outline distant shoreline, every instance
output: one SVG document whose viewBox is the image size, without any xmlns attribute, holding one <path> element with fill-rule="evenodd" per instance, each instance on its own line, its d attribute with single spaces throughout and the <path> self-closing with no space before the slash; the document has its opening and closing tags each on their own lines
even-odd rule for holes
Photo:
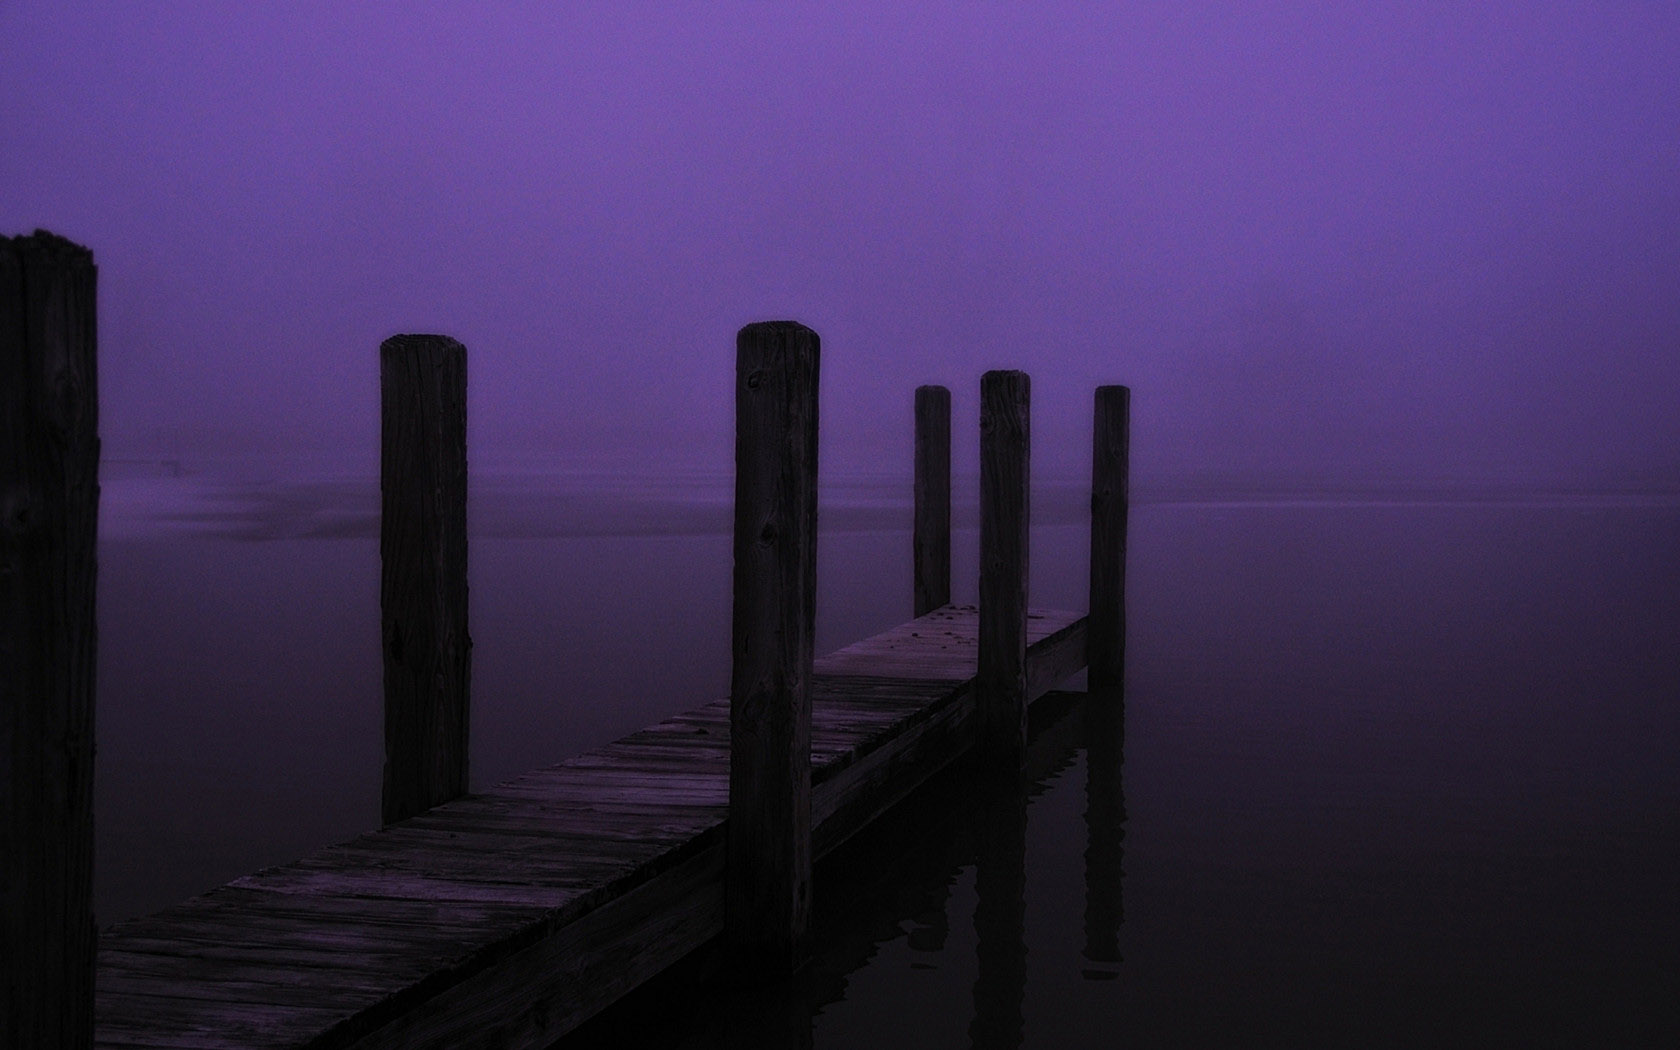
<svg viewBox="0 0 1680 1050">
<path fill-rule="evenodd" d="M 194 534 L 249 540 L 320 538 L 378 538 L 378 480 L 372 476 L 247 476 L 193 471 L 190 466 L 181 473 L 102 478 L 101 532 L 108 539 Z M 732 478 L 725 474 L 616 475 L 608 473 L 479 473 L 470 486 L 471 533 L 487 538 L 633 537 L 721 535 L 731 528 Z M 1659 508 L 1680 505 L 1680 489 L 1622 487 L 1574 488 L 1520 484 L 1418 483 L 1248 487 L 1158 483 L 1133 486 L 1133 506 L 1171 508 L 1442 506 L 1498 506 Z M 837 532 L 909 530 L 911 509 L 908 479 L 879 475 L 829 477 L 820 488 L 821 528 Z M 1034 483 L 1035 519 L 1040 527 L 1083 524 L 1089 496 L 1081 482 L 1048 478 Z M 954 487 L 954 528 L 977 528 L 977 495 L 974 480 L 958 478 Z"/>
</svg>

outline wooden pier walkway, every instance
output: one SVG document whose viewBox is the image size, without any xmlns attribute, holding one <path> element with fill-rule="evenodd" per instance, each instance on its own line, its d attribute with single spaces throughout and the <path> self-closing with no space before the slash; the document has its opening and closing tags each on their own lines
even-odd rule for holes
<svg viewBox="0 0 1680 1050">
<path fill-rule="evenodd" d="M 729 699 L 685 711 L 606 746 L 284 865 L 259 872 L 164 911 L 114 926 L 101 936 L 96 979 L 96 1046 L 162 1048 L 543 1046 L 724 930 L 724 835 L 729 793 Z M 816 661 L 811 715 L 813 852 L 821 857 L 968 748 L 973 736 L 978 614 L 974 607 L 947 606 Z M 1035 699 L 1085 664 L 1085 616 L 1036 610 L 1028 615 L 1028 692 Z"/>
<path fill-rule="evenodd" d="M 915 394 L 913 621 L 815 660 L 818 334 L 793 321 L 751 323 L 737 334 L 731 695 L 551 767 L 466 796 L 472 646 L 467 617 L 466 348 L 444 335 L 395 335 L 381 344 L 381 639 L 385 690 L 383 828 L 96 934 L 91 910 L 93 741 L 98 440 L 91 252 L 45 232 L 0 241 L 0 414 L 17 440 L 0 453 L 0 487 L 10 508 L 0 524 L 0 712 L 0 1044 L 4 1049 L 544 1047 L 658 972 L 717 937 L 741 976 L 774 980 L 797 969 L 809 950 L 812 864 L 965 753 L 991 777 L 1016 780 L 1026 757 L 1029 703 L 1083 667 L 1093 692 L 1116 695 L 1122 683 L 1129 390 L 1099 386 L 1094 399 L 1089 614 L 1028 610 L 1030 380 L 1023 371 L 993 370 L 980 377 L 980 605 L 951 605 L 950 390 L 926 385 Z"/>
</svg>

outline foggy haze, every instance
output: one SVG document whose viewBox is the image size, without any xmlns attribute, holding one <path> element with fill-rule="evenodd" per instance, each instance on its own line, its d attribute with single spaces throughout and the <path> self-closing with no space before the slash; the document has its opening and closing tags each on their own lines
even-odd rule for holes
<svg viewBox="0 0 1680 1050">
<path fill-rule="evenodd" d="M 1362 3 L 846 4 L 115 4 L 3 0 L 0 15 L 0 233 L 47 228 L 90 246 L 99 265 L 102 426 L 108 455 L 312 454 L 370 474 L 377 466 L 377 345 L 397 331 L 444 331 L 469 347 L 469 439 L 475 462 L 530 453 L 584 462 L 729 469 L 734 331 L 749 320 L 794 317 L 822 334 L 824 470 L 908 470 L 912 387 L 938 381 L 954 390 L 957 470 L 973 467 L 979 373 L 1000 366 L 1032 372 L 1035 473 L 1078 475 L 1087 463 L 1091 387 L 1121 381 L 1134 387 L 1134 467 L 1139 481 L 1175 477 L 1544 480 L 1576 485 L 1676 483 L 1680 454 L 1680 5 L 1660 0 L 1476 4 L 1383 0 Z"/>
</svg>

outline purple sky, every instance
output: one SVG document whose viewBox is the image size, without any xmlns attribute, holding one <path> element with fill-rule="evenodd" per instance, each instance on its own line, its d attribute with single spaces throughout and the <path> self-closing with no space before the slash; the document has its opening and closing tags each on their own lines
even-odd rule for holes
<svg viewBox="0 0 1680 1050">
<path fill-rule="evenodd" d="M 1680 5 L 1668 0 L 1260 2 L 956 3 L 127 4 L 0 0 L 0 233 L 50 228 L 91 246 L 101 267 L 103 426 L 112 455 L 158 446 L 341 450 L 353 466 L 375 469 L 377 343 L 396 331 L 443 330 L 468 344 L 474 457 L 527 448 L 728 469 L 733 331 L 749 320 L 797 317 L 824 336 L 824 469 L 907 468 L 911 387 L 941 381 L 956 394 L 958 466 L 971 462 L 979 372 L 1021 366 L 1034 373 L 1035 465 L 1047 474 L 1084 470 L 1093 384 L 1131 383 L 1139 477 L 1200 470 L 1621 480 L 1680 477 Z"/>
</svg>

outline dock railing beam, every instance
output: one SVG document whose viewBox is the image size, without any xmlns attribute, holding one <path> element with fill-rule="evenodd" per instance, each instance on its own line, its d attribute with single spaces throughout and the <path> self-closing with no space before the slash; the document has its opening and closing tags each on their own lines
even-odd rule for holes
<svg viewBox="0 0 1680 1050">
<path fill-rule="evenodd" d="M 84 1050 L 92 1041 L 95 928 L 92 910 L 96 543 L 98 496 L 95 267 L 89 250 L 40 230 L 33 235 L 0 239 L 0 998 L 0 1046 L 22 1050 Z"/>
<path fill-rule="evenodd" d="M 1123 385 L 1102 386 L 1095 391 L 1087 649 L 1088 687 L 1093 692 L 1119 690 L 1123 684 L 1125 639 L 1125 569 L 1129 488 L 1129 389 Z"/>
<path fill-rule="evenodd" d="M 470 643 L 467 618 L 466 456 L 465 433 L 466 353 L 461 343 L 441 335 L 397 335 L 381 345 L 381 597 L 385 708 L 385 750 L 382 813 L 385 824 L 404 820 L 465 793 L 468 783 Z"/>
<path fill-rule="evenodd" d="M 986 371 L 981 382 L 979 646 L 976 688 L 978 758 L 983 767 L 1018 769 L 1025 755 L 1027 723 L 1026 635 L 1029 515 L 1029 376 L 1018 370 Z"/>
<path fill-rule="evenodd" d="M 951 500 L 950 455 L 951 399 L 947 387 L 924 384 L 915 390 L 913 569 L 913 616 L 918 617 L 950 603 L 951 549 Z"/>
<path fill-rule="evenodd" d="M 725 938 L 738 963 L 749 969 L 770 973 L 790 973 L 800 962 L 809 925 L 812 853 L 810 800 L 811 694 L 814 631 L 817 492 L 817 406 L 819 338 L 809 327 L 787 321 L 750 324 L 737 334 L 736 463 L 733 587 L 730 784 L 725 883 Z"/>
</svg>

